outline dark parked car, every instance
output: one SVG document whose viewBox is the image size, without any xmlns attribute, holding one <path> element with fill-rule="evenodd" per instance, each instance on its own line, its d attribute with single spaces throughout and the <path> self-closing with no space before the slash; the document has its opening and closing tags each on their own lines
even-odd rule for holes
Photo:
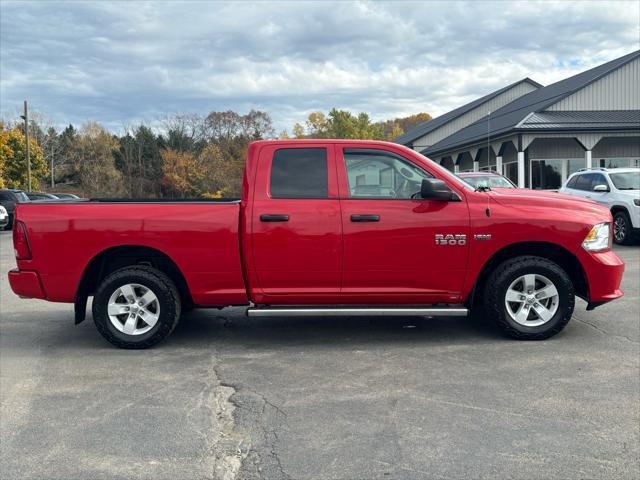
<svg viewBox="0 0 640 480">
<path fill-rule="evenodd" d="M 463 172 L 456 175 L 475 188 L 481 187 L 498 188 L 518 188 L 509 179 L 495 172 Z"/>
<path fill-rule="evenodd" d="M 17 203 L 25 203 L 30 201 L 26 194 L 22 191 L 17 189 L 4 189 L 0 191 L 0 203 L 6 210 L 8 214 L 9 219 L 8 224 L 3 228 L 11 229 L 13 224 L 14 213 L 15 207 Z"/>
<path fill-rule="evenodd" d="M 58 200 L 59 198 L 53 195 L 43 192 L 27 192 L 26 195 L 31 201 L 37 201 L 46 200 L 44 201 Z"/>
</svg>

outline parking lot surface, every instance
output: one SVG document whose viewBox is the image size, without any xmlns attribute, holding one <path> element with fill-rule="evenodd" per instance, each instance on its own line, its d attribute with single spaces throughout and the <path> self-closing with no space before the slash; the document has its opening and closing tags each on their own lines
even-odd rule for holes
<svg viewBox="0 0 640 480">
<path fill-rule="evenodd" d="M 503 338 L 495 328 L 471 318 L 378 318 L 274 319 L 246 318 L 242 309 L 197 311 L 187 314 L 168 341 L 149 351 L 117 350 L 101 338 L 90 319 L 74 327 L 72 306 L 16 298 L 10 290 L 5 273 L 15 265 L 10 232 L 0 233 L 0 400 L 0 470 L 3 479 L 114 479 L 118 478 L 215 479 L 320 479 L 505 478 L 532 479 L 564 478 L 631 479 L 640 477 L 640 247 L 615 248 L 627 264 L 622 299 L 588 313 L 580 300 L 572 321 L 561 334 L 544 342 L 520 342 Z"/>
</svg>

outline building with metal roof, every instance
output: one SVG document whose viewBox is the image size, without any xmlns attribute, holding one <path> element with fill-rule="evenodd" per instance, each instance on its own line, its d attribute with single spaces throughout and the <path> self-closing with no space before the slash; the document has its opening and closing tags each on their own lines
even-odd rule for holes
<svg viewBox="0 0 640 480">
<path fill-rule="evenodd" d="M 580 168 L 593 167 L 640 166 L 640 51 L 637 51 L 545 87 L 528 78 L 524 79 L 416 127 L 393 141 L 417 150 L 453 171 L 493 170 L 502 173 L 521 187 L 548 189 L 559 188 L 569 175 Z"/>
</svg>

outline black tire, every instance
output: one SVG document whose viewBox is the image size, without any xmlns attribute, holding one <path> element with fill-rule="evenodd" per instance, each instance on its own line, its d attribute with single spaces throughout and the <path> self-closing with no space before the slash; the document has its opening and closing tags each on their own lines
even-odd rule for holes
<svg viewBox="0 0 640 480">
<path fill-rule="evenodd" d="M 625 211 L 619 211 L 615 213 L 613 222 L 614 230 L 613 239 L 615 243 L 622 245 L 628 245 L 632 243 L 634 239 L 633 228 L 631 221 L 628 215 Z"/>
<path fill-rule="evenodd" d="M 178 323 L 181 312 L 181 303 L 180 296 L 174 284 L 168 276 L 156 269 L 144 266 L 124 267 L 112 273 L 102 281 L 95 293 L 92 308 L 94 322 L 101 335 L 108 341 L 119 348 L 132 349 L 141 349 L 148 348 L 160 342 L 170 334 Z M 108 305 L 111 295 L 122 286 L 128 284 L 138 284 L 152 291 L 157 298 L 160 311 L 158 319 L 154 326 L 147 332 L 135 335 L 125 333 L 117 329 L 112 323 L 108 314 Z"/>
<path fill-rule="evenodd" d="M 545 258 L 533 256 L 520 256 L 505 261 L 492 272 L 487 281 L 484 297 L 484 304 L 487 317 L 496 323 L 506 335 L 519 340 L 542 340 L 553 336 L 561 331 L 571 319 L 575 304 L 575 296 L 573 283 L 567 274 L 559 265 Z M 558 292 L 556 313 L 546 322 L 537 326 L 522 325 L 514 320 L 509 313 L 505 302 L 508 288 L 519 278 L 528 274 L 541 275 L 551 281 Z"/>
</svg>

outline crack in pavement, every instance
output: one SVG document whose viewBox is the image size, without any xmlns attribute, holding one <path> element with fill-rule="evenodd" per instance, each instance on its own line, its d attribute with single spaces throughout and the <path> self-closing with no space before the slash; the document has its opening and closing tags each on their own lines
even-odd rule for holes
<svg viewBox="0 0 640 480">
<path fill-rule="evenodd" d="M 251 445 L 249 435 L 237 429 L 234 417 L 234 412 L 237 406 L 231 398 L 237 392 L 234 386 L 221 382 L 216 367 L 216 360 L 213 356 L 210 370 L 213 387 L 210 391 L 207 403 L 211 412 L 211 430 L 214 434 L 208 446 L 207 466 L 215 480 L 235 480 L 240 470 L 243 461 L 248 455 Z"/>
<path fill-rule="evenodd" d="M 635 344 L 639 344 L 640 342 L 636 341 L 629 337 L 624 335 L 616 334 L 611 333 L 581 318 L 576 316 L 575 319 L 580 322 L 589 326 L 600 333 L 606 336 L 616 338 L 622 338 L 630 342 Z"/>
</svg>

